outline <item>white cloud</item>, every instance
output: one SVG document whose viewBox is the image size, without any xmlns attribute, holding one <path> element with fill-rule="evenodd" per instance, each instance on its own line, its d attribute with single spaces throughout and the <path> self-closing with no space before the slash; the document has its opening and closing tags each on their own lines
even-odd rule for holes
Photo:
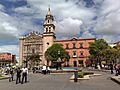
<svg viewBox="0 0 120 90">
<path fill-rule="evenodd" d="M 10 23 L 5 22 L 4 21 L 2 25 L 6 31 L 5 32 L 9 33 L 7 32 L 15 34 L 17 32 L 17 28 L 13 26 L 10 25 Z M 13 32 L 10 32 L 11 31 Z"/>
<path fill-rule="evenodd" d="M 20 35 L 24 35 L 24 33 L 27 33 L 34 30 L 37 31 L 41 31 L 41 30 L 40 26 L 38 26 L 31 20 L 33 20 L 33 16 L 29 16 L 28 18 L 28 16 L 24 16 L 23 14 L 23 16 L 19 16 L 18 14 L 18 16 L 16 15 L 10 16 L 12 15 L 7 14 L 4 12 L 0 11 L 0 39 L 7 40 L 8 38 L 8 40 L 13 38 L 17 38 L 18 39 Z M 23 11 L 25 10 L 23 9 L 22 9 Z"/>
<path fill-rule="evenodd" d="M 73 19 L 70 17 L 65 19 L 62 21 L 54 23 L 56 24 L 56 33 L 59 34 L 65 34 L 63 35 L 70 34 L 77 34 L 81 31 L 82 31 L 80 28 L 81 24 L 82 26 L 82 21 L 78 19 Z"/>
<path fill-rule="evenodd" d="M 18 32 L 19 34 L 17 27 L 16 29 L 16 25 L 13 25 L 12 22 L 14 22 L 14 18 L 5 13 L 1 12 L 0 13 L 0 39 L 6 39 L 13 38 L 14 36 L 14 38 L 18 36 Z M 7 37 L 9 38 L 6 38 Z"/>
<path fill-rule="evenodd" d="M 87 31 L 83 32 L 83 33 L 81 37 L 82 38 L 95 38 L 95 34 L 94 36 L 91 32 L 88 31 Z"/>
<path fill-rule="evenodd" d="M 4 6 L 0 4 L 0 10 L 3 10 L 4 8 Z"/>
<path fill-rule="evenodd" d="M 120 35 L 115 36 L 113 35 L 99 35 L 98 38 L 103 38 L 109 43 L 114 43 L 120 41 Z"/>
<path fill-rule="evenodd" d="M 14 9 L 14 11 L 21 14 L 26 14 L 24 13 L 29 14 L 35 14 L 35 13 L 39 14 L 39 13 L 36 8 L 35 10 L 32 6 L 32 8 L 28 6 L 21 6 L 23 7 L 18 7 Z"/>
<path fill-rule="evenodd" d="M 18 56 L 18 52 L 19 48 L 18 45 L 3 45 L 5 46 L 0 46 L 0 52 L 8 52 L 14 54 Z"/>
<path fill-rule="evenodd" d="M 39 9 L 39 12 L 42 13 L 42 17 L 44 18 L 45 14 L 46 16 L 47 10 L 49 4 L 52 10 L 54 16 L 55 14 L 55 17 L 58 17 L 55 19 L 64 19 L 69 17 L 74 18 L 83 19 L 85 20 L 93 18 L 95 14 L 95 11 L 91 8 L 89 8 L 89 9 L 85 7 L 82 3 L 83 3 L 83 1 L 75 0 L 77 1 L 72 0 L 70 0 L 67 2 L 64 1 L 66 0 L 51 0 L 53 1 L 45 0 L 28 0 L 28 2 L 32 7 L 33 8 Z M 81 2 L 81 5 L 77 6 L 79 5 L 76 5 L 76 1 L 77 3 L 78 1 Z"/>
<path fill-rule="evenodd" d="M 102 5 L 100 15 L 97 16 L 99 16 L 97 22 L 96 26 L 95 24 L 95 30 L 94 28 L 95 32 L 97 32 L 98 34 L 109 35 L 116 35 L 120 34 L 120 0 L 114 0 L 116 1 L 112 0 L 105 0 Z"/>
</svg>

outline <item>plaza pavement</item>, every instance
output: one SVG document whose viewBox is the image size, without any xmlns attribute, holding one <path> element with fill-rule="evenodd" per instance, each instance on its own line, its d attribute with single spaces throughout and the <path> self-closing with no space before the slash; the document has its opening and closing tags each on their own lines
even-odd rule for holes
<svg viewBox="0 0 120 90">
<path fill-rule="evenodd" d="M 43 75 L 39 73 L 35 74 L 30 73 L 29 76 L 29 82 L 27 83 L 21 84 L 17 84 L 16 86 L 15 81 L 13 82 L 8 82 L 8 79 L 2 80 L 0 80 L 0 90 L 120 90 L 120 85 L 111 80 L 111 74 L 109 73 L 103 72 L 99 72 L 95 71 L 95 73 L 99 73 L 103 75 L 101 76 L 92 77 L 90 80 L 81 80 L 76 83 L 73 83 L 75 82 L 69 80 L 69 78 L 73 75 L 71 74 L 55 74 L 47 75 Z"/>
</svg>

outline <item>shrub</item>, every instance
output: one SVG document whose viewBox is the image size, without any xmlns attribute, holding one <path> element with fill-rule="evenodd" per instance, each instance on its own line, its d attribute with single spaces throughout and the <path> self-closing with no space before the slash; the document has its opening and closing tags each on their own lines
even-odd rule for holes
<svg viewBox="0 0 120 90">
<path fill-rule="evenodd" d="M 84 76 L 85 75 L 95 74 L 93 72 L 83 72 Z"/>
<path fill-rule="evenodd" d="M 84 76 L 83 72 L 78 72 L 78 78 L 83 78 Z"/>
<path fill-rule="evenodd" d="M 85 74 L 86 75 L 95 74 L 92 72 L 78 72 L 78 78 L 83 78 Z"/>
</svg>

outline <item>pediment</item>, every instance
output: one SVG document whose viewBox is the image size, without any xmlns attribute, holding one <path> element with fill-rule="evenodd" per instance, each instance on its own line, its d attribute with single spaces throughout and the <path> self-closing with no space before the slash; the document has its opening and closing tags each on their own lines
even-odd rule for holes
<svg viewBox="0 0 120 90">
<path fill-rule="evenodd" d="M 77 39 L 78 38 L 74 37 L 70 40 L 72 41 L 76 41 Z"/>
<path fill-rule="evenodd" d="M 42 39 L 42 35 L 40 33 L 34 32 L 30 32 L 29 34 L 25 36 L 27 38 L 24 38 L 28 40 L 33 39 Z"/>
</svg>

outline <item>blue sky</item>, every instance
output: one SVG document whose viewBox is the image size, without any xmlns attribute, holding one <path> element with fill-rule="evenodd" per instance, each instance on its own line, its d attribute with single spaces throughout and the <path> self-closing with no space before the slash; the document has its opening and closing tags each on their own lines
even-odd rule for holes
<svg viewBox="0 0 120 90">
<path fill-rule="evenodd" d="M 68 39 L 72 37 L 73 36 L 79 38 L 104 38 L 108 43 L 112 43 L 116 42 L 120 40 L 120 0 L 0 0 L 0 52 L 10 52 L 17 55 L 18 58 L 19 56 L 19 37 L 23 35 L 27 34 L 32 31 L 37 31 L 41 33 L 43 33 L 43 27 L 44 19 L 48 9 L 49 4 L 50 6 L 55 19 L 56 31 L 57 40 L 58 39 Z"/>
</svg>

